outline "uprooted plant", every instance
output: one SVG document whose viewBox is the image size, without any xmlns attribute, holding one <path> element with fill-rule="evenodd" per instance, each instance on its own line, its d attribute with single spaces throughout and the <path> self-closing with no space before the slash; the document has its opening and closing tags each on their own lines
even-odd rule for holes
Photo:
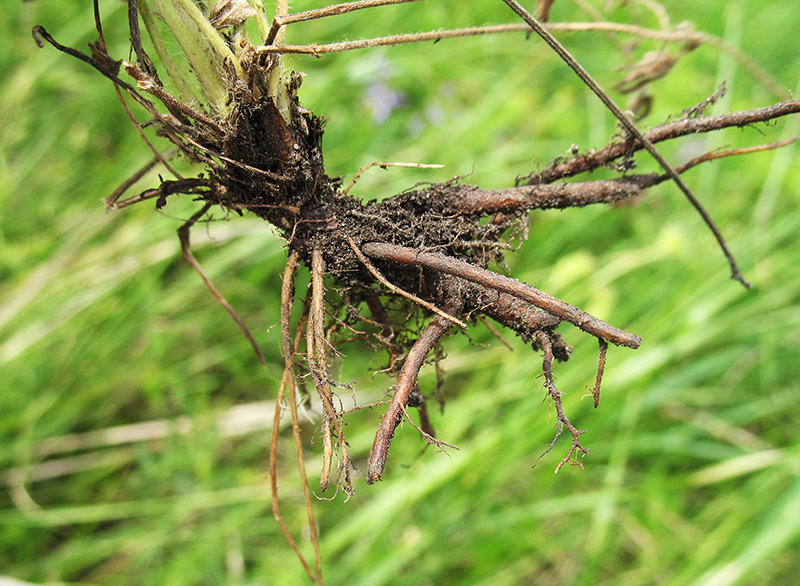
<svg viewBox="0 0 800 586">
<path fill-rule="evenodd" d="M 323 459 L 320 490 L 325 491 L 335 474 L 335 485 L 351 495 L 351 461 L 344 432 L 344 411 L 334 391 L 339 385 L 330 374 L 329 357 L 343 341 L 360 340 L 387 350 L 387 370 L 397 381 L 378 428 L 364 474 L 369 484 L 382 478 L 395 429 L 405 419 L 430 443 L 445 446 L 428 422 L 424 395 L 416 383 L 420 370 L 448 334 L 487 317 L 512 330 L 543 355 L 544 384 L 557 414 L 556 438 L 567 429 L 573 442 L 556 470 L 589 451 L 579 442 L 582 433 L 566 415 L 553 374 L 553 361 L 567 361 L 572 349 L 556 328 L 565 321 L 599 341 L 599 361 L 592 395 L 597 408 L 608 344 L 637 349 L 641 339 L 529 285 L 493 272 L 489 267 L 503 259 L 512 230 L 525 237 L 525 220 L 531 210 L 562 209 L 629 199 L 664 181 L 674 181 L 711 229 L 728 260 L 733 278 L 748 286 L 720 232 L 680 175 L 703 161 L 782 146 L 778 144 L 711 152 L 673 168 L 654 146 L 658 142 L 729 127 L 743 127 L 800 111 L 800 101 L 787 101 L 762 108 L 714 116 L 702 114 L 714 98 L 649 131 L 642 132 L 556 40 L 544 25 L 514 0 L 503 0 L 525 24 L 425 33 L 321 45 L 286 45 L 284 26 L 354 10 L 414 0 L 363 0 L 291 15 L 282 1 L 272 22 L 267 21 L 260 1 L 222 0 L 205 13 L 194 1 L 129 1 L 129 26 L 135 62 L 118 61 L 108 54 L 95 1 L 98 42 L 91 44 L 91 57 L 59 44 L 43 27 L 35 27 L 33 36 L 88 63 L 136 101 L 151 118 L 148 123 L 174 144 L 176 153 L 204 166 L 204 173 L 189 179 L 172 170 L 168 155 L 154 151 L 154 161 L 106 199 L 109 207 L 120 208 L 151 199 L 160 209 L 173 194 L 190 194 L 201 206 L 178 230 L 183 254 L 248 338 L 260 360 L 264 360 L 255 338 L 203 271 L 189 248 L 190 229 L 216 209 L 254 214 L 273 225 L 286 244 L 288 259 L 283 277 L 281 327 L 285 368 L 276 404 L 271 460 L 274 511 L 293 547 L 294 543 L 278 512 L 276 469 L 278 426 L 284 408 L 291 412 L 297 456 L 309 507 L 309 527 L 316 547 L 315 527 L 298 426 L 297 376 L 309 373 L 321 401 Z M 350 195 L 340 179 L 326 175 L 321 147 L 323 119 L 303 108 L 296 97 L 301 77 L 283 70 L 283 53 L 320 54 L 383 45 L 510 31 L 532 31 L 547 42 L 615 114 L 623 131 L 603 148 L 561 158 L 540 171 L 518 180 L 516 186 L 484 190 L 457 180 L 417 187 L 385 199 L 364 201 Z M 179 40 L 197 79 L 186 81 L 158 39 L 165 25 Z M 132 184 L 159 163 L 175 176 L 155 187 L 123 200 Z M 300 263 L 310 270 L 311 280 L 298 322 L 292 327 L 295 274 Z M 689 50 L 709 37 L 683 31 L 652 31 L 634 33 L 681 42 Z M 141 40 L 141 20 L 177 93 L 168 91 Z M 644 149 L 662 165 L 663 173 L 634 174 L 632 157 Z M 604 167 L 621 170 L 618 178 L 567 183 L 563 180 Z M 244 23 L 253 17 L 257 21 L 264 42 L 254 45 L 245 34 Z M 420 315 L 430 319 L 417 336 L 413 324 Z M 546 17 L 551 2 L 539 2 L 539 16 Z M 318 550 L 316 571 L 306 568 L 312 578 L 321 579 Z M 410 417 L 408 407 L 419 409 L 419 424 Z M 627 80 L 638 88 L 647 83 L 634 76 Z M 638 69 L 645 78 L 659 68 Z M 138 131 L 142 127 L 127 110 Z M 154 97 L 165 111 L 144 94 Z"/>
</svg>

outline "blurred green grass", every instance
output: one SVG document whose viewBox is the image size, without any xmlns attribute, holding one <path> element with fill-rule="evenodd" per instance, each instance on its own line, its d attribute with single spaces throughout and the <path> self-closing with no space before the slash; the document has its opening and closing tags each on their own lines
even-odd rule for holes
<svg viewBox="0 0 800 586">
<path fill-rule="evenodd" d="M 663 185 L 634 207 L 598 208 L 532 215 L 530 240 L 508 262 L 511 273 L 643 337 L 638 351 L 611 349 L 600 409 L 580 400 L 595 375 L 595 343 L 564 327 L 576 351 L 556 372 L 572 421 L 588 430 L 586 468 L 551 473 L 566 448 L 562 441 L 531 470 L 553 435 L 553 416 L 543 398 L 540 359 L 515 339 L 510 353 L 481 328 L 447 342 L 445 414 L 433 414 L 441 437 L 461 447 L 447 455 L 425 451 L 412 429 L 399 431 L 385 481 L 369 488 L 358 478 L 353 499 L 317 503 L 327 584 L 373 585 L 480 584 L 790 584 L 800 582 L 800 446 L 798 440 L 800 293 L 797 148 L 712 163 L 686 176 L 716 218 L 756 289 L 748 293 L 733 283 L 711 236 L 676 190 Z M 80 48 L 95 37 L 87 3 L 41 0 L 7 4 L 2 26 L 0 121 L 3 132 L 0 183 L 0 474 L 6 490 L 0 498 L 0 574 L 47 584 L 299 584 L 306 580 L 272 517 L 264 473 L 272 402 L 281 372 L 277 330 L 279 283 L 285 253 L 269 228 L 248 217 L 194 231 L 195 254 L 262 342 L 269 364 L 259 369 L 246 341 L 180 257 L 175 231 L 192 203 L 169 204 L 166 218 L 143 206 L 105 215 L 99 201 L 149 158 L 107 84 L 88 68 L 50 49 L 38 50 L 28 32 L 41 23 L 63 43 Z M 389 195 L 421 181 L 464 175 L 478 185 L 502 186 L 574 145 L 598 148 L 614 130 L 613 122 L 565 68 L 535 42 L 518 35 L 460 40 L 291 61 L 308 74 L 300 94 L 304 104 L 329 118 L 324 147 L 329 171 L 350 178 L 361 165 L 381 159 L 447 164 L 442 171 L 372 170 L 353 190 L 362 198 Z M 794 0 L 714 2 L 667 1 L 670 13 L 739 46 L 795 91 L 800 67 L 792 32 L 800 29 L 800 13 Z M 434 0 L 297 25 L 291 41 L 319 41 L 512 21 L 502 3 Z M 772 99 L 728 58 L 705 46 L 683 59 L 669 77 L 659 82 L 651 125 L 709 96 L 724 79 L 731 91 L 716 111 L 762 106 Z M 749 145 L 797 134 L 795 119 L 764 127 L 686 140 L 664 148 L 675 163 L 720 145 Z M 606 87 L 617 79 L 615 41 L 601 35 L 570 35 L 565 42 Z M 351 347 L 338 377 L 357 381 L 361 400 L 380 397 L 389 383 L 370 374 L 383 358 Z M 285 514 L 308 554 L 301 499 L 287 437 L 280 480 Z M 104 1 L 105 26 L 112 53 L 127 57 L 124 4 Z M 363 463 L 379 413 L 355 416 L 348 433 L 354 455 Z M 387 119 L 378 123 L 369 108 L 370 91 L 379 85 L 403 99 Z M 565 1 L 555 3 L 554 19 L 581 19 L 578 8 Z M 319 445 L 308 445 L 309 472 L 318 473 Z M 434 374 L 426 371 L 420 384 L 432 390 Z"/>
</svg>

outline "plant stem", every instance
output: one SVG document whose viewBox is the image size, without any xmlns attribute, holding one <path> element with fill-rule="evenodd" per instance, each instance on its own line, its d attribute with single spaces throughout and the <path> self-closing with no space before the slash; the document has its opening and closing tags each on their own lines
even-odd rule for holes
<svg viewBox="0 0 800 586">
<path fill-rule="evenodd" d="M 237 77 L 244 79 L 244 73 L 235 56 L 221 35 L 211 24 L 208 19 L 191 0 L 139 0 L 144 10 L 150 9 L 154 15 L 164 22 L 179 44 L 193 74 L 196 78 L 209 108 L 217 116 L 224 117 L 229 110 L 227 89 L 222 64 L 228 58 L 235 68 Z M 172 60 L 163 56 L 169 53 L 159 35 L 150 37 L 159 56 L 165 63 Z M 187 83 L 182 79 L 187 75 L 176 68 L 172 71 L 167 64 L 168 71 L 178 87 Z M 145 23 L 150 34 L 152 28 Z"/>
</svg>

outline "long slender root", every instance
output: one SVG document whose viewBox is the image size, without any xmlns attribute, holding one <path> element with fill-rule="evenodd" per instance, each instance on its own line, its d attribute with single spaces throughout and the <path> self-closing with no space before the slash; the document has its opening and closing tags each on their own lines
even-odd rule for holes
<svg viewBox="0 0 800 586">
<path fill-rule="evenodd" d="M 334 436 L 338 438 L 339 448 L 341 453 L 340 478 L 347 493 L 353 492 L 349 482 L 349 459 L 340 416 L 335 408 L 327 359 L 327 349 L 328 343 L 325 335 L 324 264 L 321 249 L 315 248 L 312 253 L 312 267 L 311 300 L 307 330 L 307 340 L 308 360 L 313 380 L 321 400 L 323 412 L 322 423 L 323 462 L 319 489 L 325 493 L 329 484 L 334 453 Z"/>
<path fill-rule="evenodd" d="M 358 247 L 351 237 L 348 236 L 347 240 L 354 253 L 357 257 L 367 269 L 377 280 L 391 291 L 406 298 L 431 311 L 440 317 L 447 320 L 464 329 L 468 329 L 468 326 L 462 321 L 413 294 L 403 290 L 389 282 L 369 260 Z"/>
<path fill-rule="evenodd" d="M 422 252 L 410 248 L 389 244 L 372 242 L 363 245 L 362 250 L 369 256 L 408 264 L 424 266 L 454 277 L 470 281 L 499 292 L 508 294 L 528 302 L 573 325 L 590 334 L 618 345 L 636 348 L 641 344 L 641 339 L 637 336 L 616 328 L 565 302 L 524 283 L 441 254 Z"/>
<path fill-rule="evenodd" d="M 436 315 L 417 340 L 408 355 L 397 381 L 395 391 L 389 406 L 383 416 L 378 428 L 367 465 L 367 482 L 372 483 L 379 480 L 384 469 L 388 455 L 388 451 L 396 428 L 401 421 L 412 392 L 416 389 L 418 374 L 428 354 L 442 339 L 452 326 L 451 321 Z M 457 315 L 461 308 L 461 300 L 457 298 L 450 300 L 443 309 L 451 315 Z"/>
<path fill-rule="evenodd" d="M 601 389 L 601 385 L 605 367 L 608 342 L 598 337 L 599 349 L 599 353 L 598 366 L 595 384 L 592 390 L 593 404 L 596 409 L 599 405 Z"/>
<path fill-rule="evenodd" d="M 281 294 L 281 333 L 285 367 L 276 402 L 270 450 L 270 475 L 272 494 L 272 511 L 286 538 L 311 579 L 322 584 L 321 569 L 321 556 L 313 508 L 313 501 L 306 474 L 295 387 L 295 358 L 302 339 L 302 326 L 307 317 L 306 304 L 297 329 L 297 334 L 293 341 L 291 331 L 291 317 L 293 305 L 294 285 L 294 277 L 299 257 L 298 253 L 291 253 L 288 259 L 284 273 Z M 277 450 L 279 429 L 283 400 L 289 403 L 297 463 L 305 496 L 310 536 L 315 552 L 315 568 L 313 572 L 301 552 L 282 517 L 279 505 L 277 477 Z"/>
<path fill-rule="evenodd" d="M 320 487 L 322 491 L 326 490 L 330 478 L 330 474 L 333 457 L 333 423 L 337 416 L 333 403 L 327 364 L 324 330 L 324 294 L 322 254 L 316 248 L 313 253 L 312 262 L 311 304 L 307 329 L 307 339 L 308 359 L 315 386 L 321 399 L 323 412 L 322 423 L 323 462 L 321 474 Z"/>
<path fill-rule="evenodd" d="M 217 300 L 231 317 L 243 333 L 251 345 L 257 357 L 260 364 L 265 365 L 266 361 L 260 347 L 247 326 L 205 273 L 201 266 L 192 253 L 190 247 L 190 231 L 192 226 L 201 218 L 205 215 L 212 206 L 211 202 L 206 204 L 179 228 L 178 232 L 181 245 L 182 254 L 185 259 L 198 273 L 215 299 Z"/>
</svg>

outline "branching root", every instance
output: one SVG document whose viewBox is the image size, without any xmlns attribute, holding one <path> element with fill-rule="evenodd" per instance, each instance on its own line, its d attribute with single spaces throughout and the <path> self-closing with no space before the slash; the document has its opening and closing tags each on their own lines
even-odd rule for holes
<svg viewBox="0 0 800 586">
<path fill-rule="evenodd" d="M 551 30 L 583 30 L 568 23 L 540 24 L 548 18 L 552 1 L 538 0 L 538 19 L 514 0 L 503 0 L 525 23 L 396 36 L 321 45 L 290 46 L 283 43 L 286 25 L 408 0 L 361 0 L 289 15 L 287 1 L 280 0 L 272 26 L 262 13 L 258 24 L 265 43 L 256 47 L 237 36 L 220 37 L 237 61 L 225 60 L 229 101 L 225 113 L 180 101 L 167 92 L 141 42 L 136 1 L 129 2 L 130 36 L 136 63 L 125 63 L 108 55 L 94 2 L 99 42 L 91 45 L 91 56 L 58 43 L 42 26 L 34 27 L 34 38 L 90 65 L 142 108 L 148 122 L 140 124 L 128 113 L 138 132 L 148 124 L 174 145 L 169 155 L 155 152 L 155 158 L 105 200 L 108 208 L 120 208 L 151 199 L 159 209 L 179 193 L 193 197 L 201 206 L 178 230 L 182 255 L 242 331 L 262 364 L 266 361 L 252 333 L 207 276 L 190 249 L 190 229 L 216 209 L 227 215 L 250 213 L 274 227 L 289 252 L 281 292 L 281 329 L 284 371 L 278 392 L 269 457 L 273 513 L 311 579 L 322 583 L 320 551 L 304 455 L 297 401 L 305 395 L 304 378 L 312 380 L 321 405 L 322 493 L 333 483 L 349 497 L 353 464 L 344 432 L 346 409 L 333 389 L 348 388 L 332 379 L 331 366 L 345 344 L 357 341 L 386 351 L 388 362 L 380 371 L 392 374 L 397 383 L 383 412 L 366 464 L 366 483 L 378 482 L 386 470 L 391 442 L 401 422 L 407 419 L 427 443 L 443 448 L 456 448 L 436 438 L 418 381 L 424 364 L 440 360 L 443 339 L 487 318 L 508 329 L 542 353 L 543 384 L 556 412 L 556 434 L 546 454 L 566 429 L 572 438 L 570 449 L 558 465 L 577 464 L 589 451 L 580 442 L 581 431 L 567 417 L 553 371 L 553 361 L 567 361 L 573 349 L 556 329 L 564 322 L 599 341 L 599 359 L 592 396 L 597 408 L 609 344 L 631 349 L 639 348 L 642 339 L 534 286 L 491 271 L 526 234 L 530 212 L 618 202 L 636 197 L 663 181 L 674 182 L 703 218 L 726 256 L 733 278 L 747 284 L 721 233 L 681 175 L 702 162 L 783 147 L 795 140 L 711 152 L 673 167 L 656 148 L 657 143 L 695 134 L 768 122 L 800 111 L 800 100 L 790 100 L 755 109 L 712 116 L 700 114 L 722 94 L 722 89 L 681 117 L 645 131 L 636 126 L 553 36 Z M 505 187 L 485 189 L 456 180 L 419 186 L 388 197 L 363 200 L 353 197 L 340 178 L 327 175 L 321 147 L 325 121 L 302 107 L 296 95 L 302 76 L 285 74 L 280 62 L 284 53 L 321 54 L 369 47 L 511 31 L 536 32 L 598 96 L 624 127 L 624 137 L 614 137 L 601 149 L 567 155 Z M 277 482 L 280 421 L 288 406 L 315 561 L 313 569 L 306 561 L 280 513 Z M 651 31 L 595 22 L 588 28 L 688 44 L 711 41 L 688 31 Z M 125 199 L 124 194 L 160 163 L 176 177 Z M 293 329 L 295 274 L 301 264 L 311 272 L 310 285 Z M 205 168 L 198 177 L 184 178 L 167 163 L 176 153 Z M 643 149 L 660 163 L 663 173 L 634 174 L 634 156 Z M 602 168 L 619 170 L 612 179 L 563 181 Z M 376 163 L 380 166 L 431 167 L 414 163 Z M 410 416 L 408 407 L 419 408 L 419 425 Z M 638 87 L 639 74 L 628 80 Z M 229 17 L 219 13 L 218 26 Z"/>
</svg>

